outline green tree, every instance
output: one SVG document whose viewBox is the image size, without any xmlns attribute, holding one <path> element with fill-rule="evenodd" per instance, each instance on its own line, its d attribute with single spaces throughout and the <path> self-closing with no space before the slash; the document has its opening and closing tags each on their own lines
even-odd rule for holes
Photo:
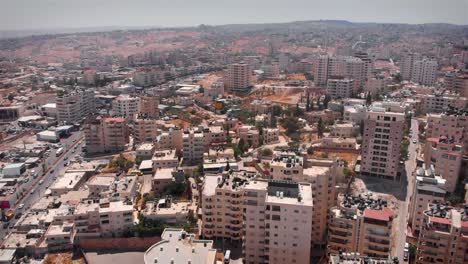
<svg viewBox="0 0 468 264">
<path fill-rule="evenodd" d="M 311 103 L 310 97 L 310 93 L 308 92 L 307 91 L 306 104 L 306 110 L 307 112 L 311 111 L 310 105 Z"/>
<path fill-rule="evenodd" d="M 326 109 L 328 108 L 328 104 L 331 100 L 331 98 L 328 94 L 326 95 L 325 96 L 325 97 L 323 101 L 323 108 Z"/>
<path fill-rule="evenodd" d="M 367 106 L 371 105 L 372 101 L 372 97 L 370 93 L 368 93 L 366 99 L 366 105 L 369 105 Z"/>
<path fill-rule="evenodd" d="M 282 125 L 286 130 L 286 134 L 289 136 L 295 133 L 297 133 L 300 128 L 299 121 L 297 117 L 287 117 L 282 119 Z"/>
<path fill-rule="evenodd" d="M 16 95 L 14 94 L 16 93 L 10 93 L 7 95 L 7 98 L 9 101 L 13 101 Z"/>
<path fill-rule="evenodd" d="M 273 155 L 273 151 L 272 150 L 268 148 L 263 148 L 261 152 L 262 156 L 271 156 Z"/>
</svg>

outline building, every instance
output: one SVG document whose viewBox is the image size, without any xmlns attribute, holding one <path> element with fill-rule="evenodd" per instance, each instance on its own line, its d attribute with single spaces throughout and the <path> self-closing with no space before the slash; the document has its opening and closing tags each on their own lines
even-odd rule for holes
<svg viewBox="0 0 468 264">
<path fill-rule="evenodd" d="M 450 72 L 447 72 L 444 77 L 444 89 L 454 92 L 463 97 L 468 97 L 468 73 L 464 72 L 461 72 L 454 71 Z"/>
<path fill-rule="evenodd" d="M 342 253 L 338 254 L 334 254 L 330 255 L 328 264 L 397 264 L 399 263 L 398 258 L 396 261 L 395 258 L 390 257 L 386 258 L 375 258 L 366 256 L 362 256 L 358 253 Z"/>
<path fill-rule="evenodd" d="M 417 168 L 415 172 L 416 182 L 413 186 L 412 195 L 410 199 L 408 210 L 409 215 L 408 218 L 408 223 L 411 228 L 412 233 L 417 236 L 419 235 L 423 222 L 423 212 L 426 210 L 429 203 L 438 202 L 443 202 L 445 198 L 446 194 L 445 186 L 446 180 L 435 173 L 433 166 L 427 166 L 423 163 L 423 167 Z"/>
<path fill-rule="evenodd" d="M 245 63 L 241 62 L 241 63 L 232 64 L 228 66 L 225 83 L 228 90 L 234 92 L 240 92 L 240 93 L 248 91 L 251 85 L 251 73 L 249 65 Z"/>
<path fill-rule="evenodd" d="M 79 122 L 89 115 L 95 112 L 95 99 L 94 90 L 89 90 L 77 89 L 73 91 L 62 91 L 58 93 L 56 98 L 57 118 L 60 123 L 74 124 Z"/>
<path fill-rule="evenodd" d="M 154 170 L 164 168 L 174 168 L 178 167 L 179 161 L 176 150 L 174 149 L 170 149 L 168 150 L 161 150 L 155 151 L 151 159 L 153 164 L 153 168 Z"/>
<path fill-rule="evenodd" d="M 23 115 L 25 109 L 22 105 L 18 104 L 16 105 L 1 105 L 0 108 L 0 122 L 10 122 L 15 121 Z"/>
<path fill-rule="evenodd" d="M 86 152 L 91 153 L 97 153 L 121 151 L 125 149 L 125 145 L 129 143 L 129 136 L 127 123 L 124 118 L 119 117 L 115 118 L 104 118 L 99 116 L 97 117 L 91 117 L 86 121 L 84 130 L 85 132 Z"/>
<path fill-rule="evenodd" d="M 255 147 L 259 146 L 260 142 L 260 136 L 259 132 L 255 126 L 243 125 L 239 127 L 238 126 L 237 133 L 238 137 L 243 140 L 245 145 L 251 147 L 255 148 Z"/>
<path fill-rule="evenodd" d="M 449 192 L 454 192 L 458 183 L 459 176 L 461 171 L 462 166 L 463 146 L 454 143 L 455 140 L 444 137 L 438 138 L 427 138 L 424 149 L 424 161 L 427 166 L 433 166 L 435 174 L 439 175 L 446 180 L 445 186 L 445 190 Z"/>
<path fill-rule="evenodd" d="M 396 180 L 399 175 L 400 147 L 403 136 L 403 132 L 405 128 L 405 115 L 402 113 L 386 112 L 381 108 L 374 107 L 367 115 L 367 117 L 364 121 L 365 126 L 362 145 L 361 147 L 362 153 L 361 174 L 375 177 L 379 177 Z"/>
<path fill-rule="evenodd" d="M 421 104 L 420 109 L 422 113 L 442 113 L 448 111 L 452 108 L 463 109 L 467 107 L 468 103 L 468 99 L 465 97 L 461 97 L 456 95 L 450 94 L 432 94 L 428 95 L 416 95 L 421 100 Z"/>
<path fill-rule="evenodd" d="M 353 196 L 346 194 L 340 197 L 340 201 L 339 205 L 330 209 L 329 217 L 328 234 L 328 252 L 332 254 L 347 253 L 359 253 L 360 255 L 381 258 L 388 258 L 393 244 L 392 237 L 392 224 L 394 216 L 393 211 L 387 207 L 387 202 L 383 200 L 360 196 Z"/>
<path fill-rule="evenodd" d="M 244 235 L 243 248 L 245 259 L 245 263 L 251 264 L 256 263 L 309 263 L 311 255 L 312 219 L 313 212 L 312 189 L 310 184 L 289 182 L 285 181 L 270 181 L 250 180 L 244 188 L 244 221 L 245 231 Z"/>
<path fill-rule="evenodd" d="M 152 220 L 170 224 L 186 224 L 189 215 L 193 214 L 193 210 L 190 202 L 178 201 L 172 201 L 172 198 L 166 197 L 167 198 L 160 199 L 156 202 L 148 201 L 145 208 L 142 213 L 145 219 L 150 219 Z"/>
<path fill-rule="evenodd" d="M 414 61 L 413 63 L 413 67 L 411 75 L 411 81 L 418 83 L 423 85 L 430 86 L 434 85 L 436 81 L 436 77 L 438 64 L 435 60 L 423 59 L 422 60 Z"/>
<path fill-rule="evenodd" d="M 123 117 L 127 119 L 133 119 L 135 115 L 139 112 L 140 106 L 140 98 L 136 97 L 131 97 L 127 95 L 119 95 L 112 103 L 112 108 L 114 116 Z"/>
<path fill-rule="evenodd" d="M 203 223 L 202 228 L 202 236 L 206 238 L 223 238 L 235 241 L 241 241 L 243 229 L 243 214 L 242 210 L 243 206 L 243 185 L 245 178 L 241 176 L 225 174 L 220 175 L 206 175 L 202 192 L 202 209 L 203 213 L 202 218 Z"/>
<path fill-rule="evenodd" d="M 171 149 L 175 148 L 178 152 L 179 151 L 183 150 L 183 137 L 184 133 L 183 130 L 176 128 L 172 128 L 165 132 L 162 132 L 156 139 L 156 143 L 157 149 L 161 150 L 166 149 Z"/>
<path fill-rule="evenodd" d="M 142 143 L 144 144 L 140 144 L 136 149 L 136 158 L 142 160 L 152 159 L 151 158 L 155 150 L 155 148 L 154 144 L 150 143 Z"/>
<path fill-rule="evenodd" d="M 70 171 L 70 172 L 67 171 L 63 176 L 58 178 L 50 187 L 50 189 L 52 196 L 59 196 L 67 193 L 70 191 L 74 191 L 78 190 L 81 185 L 87 180 L 86 173 L 84 172 L 74 172 Z"/>
<path fill-rule="evenodd" d="M 263 129 L 263 144 L 270 144 L 279 142 L 279 130 L 276 128 L 265 128 L 267 129 Z"/>
<path fill-rule="evenodd" d="M 423 225 L 418 238 L 416 260 L 416 264 L 437 263 L 467 263 L 468 259 L 468 209 L 465 207 L 460 209 L 451 207 L 440 203 L 428 204 L 427 210 L 423 214 Z"/>
<path fill-rule="evenodd" d="M 409 53 L 405 55 L 400 63 L 400 69 L 401 75 L 403 80 L 411 80 L 413 75 L 413 68 L 414 62 L 418 61 L 422 59 L 421 55 L 417 53 Z"/>
<path fill-rule="evenodd" d="M 327 93 L 330 97 L 334 99 L 343 98 L 347 98 L 351 97 L 353 93 L 354 81 L 355 80 L 349 79 L 328 79 L 327 84 Z"/>
<path fill-rule="evenodd" d="M 174 181 L 173 176 L 174 168 L 162 168 L 160 169 L 155 170 L 152 181 L 152 190 L 156 192 L 155 193 L 159 194 L 163 192 L 167 186 L 171 184 Z"/>
<path fill-rule="evenodd" d="M 156 141 L 158 134 L 158 129 L 157 120 L 148 118 L 142 115 L 137 115 L 137 116 L 133 121 L 133 125 L 132 129 L 134 142 L 136 144 L 140 144 L 144 142 L 152 142 Z"/>
<path fill-rule="evenodd" d="M 466 149 L 468 145 L 468 112 L 464 109 L 459 110 L 450 108 L 445 113 L 441 114 L 427 114 L 427 125 L 425 133 L 427 138 L 436 138 L 445 137 L 454 140 L 454 143 L 462 144 Z"/>
<path fill-rule="evenodd" d="M 198 164 L 203 161 L 203 155 L 205 147 L 205 139 L 202 131 L 198 130 L 185 130 L 182 135 L 183 149 L 182 151 L 183 155 L 183 162 L 186 164 Z"/>
<path fill-rule="evenodd" d="M 143 95 L 145 96 L 140 96 L 139 105 L 139 114 L 147 118 L 149 118 L 154 119 L 159 117 L 159 98 L 155 96 Z"/>
<path fill-rule="evenodd" d="M 388 86 L 391 82 L 391 79 L 383 76 L 378 75 L 376 76 L 368 79 L 364 87 L 364 91 L 368 92 L 373 96 L 386 94 L 388 91 Z"/>
<path fill-rule="evenodd" d="M 166 228 L 161 235 L 162 240 L 150 247 L 144 254 L 144 264 L 173 264 L 178 263 L 201 264 L 216 264 L 216 249 L 213 249 L 213 240 L 199 240 L 195 239 L 195 235 L 186 233 L 183 229 L 178 229 Z"/>
</svg>

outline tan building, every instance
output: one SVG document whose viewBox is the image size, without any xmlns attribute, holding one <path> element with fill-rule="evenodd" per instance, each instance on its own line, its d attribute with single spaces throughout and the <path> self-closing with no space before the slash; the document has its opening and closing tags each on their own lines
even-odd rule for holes
<svg viewBox="0 0 468 264">
<path fill-rule="evenodd" d="M 243 140 L 245 144 L 251 147 L 255 147 L 259 146 L 260 141 L 260 137 L 259 132 L 256 127 L 247 125 L 243 125 L 243 126 L 238 127 L 237 132 L 239 138 Z"/>
<path fill-rule="evenodd" d="M 344 195 L 339 198 L 340 202 L 338 206 L 330 209 L 329 219 L 328 246 L 328 252 L 332 254 L 337 254 L 341 252 L 353 253 L 355 252 L 366 256 L 382 258 L 388 258 L 392 247 L 392 223 L 394 215 L 392 210 L 386 207 L 386 201 L 379 200 L 368 197 Z"/>
<path fill-rule="evenodd" d="M 243 182 L 246 178 L 235 175 L 230 175 L 228 173 L 221 175 L 206 175 L 203 187 L 202 196 L 202 219 L 203 223 L 201 235 L 206 238 L 223 238 L 238 241 L 242 241 L 243 223 Z"/>
<path fill-rule="evenodd" d="M 45 242 L 47 245 L 48 250 L 52 251 L 57 250 L 62 250 L 71 249 L 73 245 L 74 235 L 75 235 L 74 228 L 74 224 L 66 222 L 60 225 L 50 225 L 44 235 Z"/>
<path fill-rule="evenodd" d="M 397 264 L 391 256 L 387 258 L 374 258 L 366 256 L 362 256 L 358 253 L 342 253 L 340 254 L 334 254 L 330 255 L 329 259 L 328 264 Z"/>
<path fill-rule="evenodd" d="M 205 146 L 205 140 L 203 132 L 199 130 L 185 130 L 182 135 L 183 147 L 182 151 L 183 153 L 183 162 L 186 164 L 196 165 L 202 162 Z"/>
<path fill-rule="evenodd" d="M 458 209 L 442 204 L 430 204 L 424 213 L 423 218 L 423 225 L 418 239 L 416 261 L 417 264 L 442 263 L 468 263 L 468 211 L 466 208 Z"/>
<path fill-rule="evenodd" d="M 154 170 L 164 168 L 175 168 L 179 165 L 179 160 L 176 154 L 176 150 L 175 149 L 172 149 L 168 150 L 161 150 L 155 151 L 151 159 L 153 164 L 153 168 Z"/>
<path fill-rule="evenodd" d="M 162 132 L 156 139 L 156 143 L 157 149 L 161 150 L 166 149 L 170 149 L 183 150 L 183 134 L 184 134 L 182 130 L 177 128 L 172 128 L 165 132 Z"/>
<path fill-rule="evenodd" d="M 146 118 L 140 115 L 139 115 L 134 119 L 133 124 L 133 129 L 132 129 L 134 141 L 135 144 L 139 144 L 145 142 L 155 142 L 158 136 L 158 127 L 157 120 L 153 119 Z"/>
<path fill-rule="evenodd" d="M 140 96 L 139 109 L 139 114 L 148 118 L 154 119 L 159 117 L 159 98 L 155 96 L 143 95 L 145 96 Z"/>
<path fill-rule="evenodd" d="M 236 92 L 245 92 L 250 88 L 251 84 L 251 73 L 249 65 L 245 63 L 235 63 L 237 64 L 232 64 L 228 66 L 225 83 L 226 87 L 229 91 Z"/>
<path fill-rule="evenodd" d="M 279 142 L 279 130 L 276 128 L 265 128 L 267 129 L 263 129 L 263 143 L 266 144 L 270 144 Z"/>
<path fill-rule="evenodd" d="M 341 98 L 349 98 L 353 94 L 354 80 L 352 79 L 328 79 L 327 84 L 327 93 L 330 97 L 334 99 Z"/>
<path fill-rule="evenodd" d="M 412 195 L 410 199 L 408 210 L 409 215 L 408 218 L 408 223 L 414 236 L 418 236 L 423 224 L 423 212 L 426 210 L 429 203 L 438 202 L 443 202 L 446 194 L 445 186 L 446 180 L 435 174 L 433 166 L 428 166 L 424 165 L 415 171 L 416 182 L 413 186 Z"/>
<path fill-rule="evenodd" d="M 374 108 L 367 114 L 367 118 L 363 121 L 365 126 L 362 145 L 361 147 L 362 153 L 361 174 L 375 177 L 379 177 L 396 180 L 398 176 L 400 155 L 400 147 L 403 137 L 403 133 L 405 126 L 405 117 L 403 113 L 386 112 L 380 108 Z"/>
<path fill-rule="evenodd" d="M 173 181 L 173 176 L 174 168 L 163 168 L 161 169 L 157 169 L 154 174 L 153 176 L 152 183 L 152 190 L 156 192 L 156 194 L 161 194 L 167 186 L 171 184 L 174 180 Z"/>
<path fill-rule="evenodd" d="M 440 94 L 434 95 L 433 93 L 429 95 L 418 95 L 415 97 L 421 100 L 421 105 L 420 107 L 421 113 L 442 113 L 449 110 L 450 107 L 458 108 L 459 109 L 463 109 L 467 107 L 468 103 L 468 99 L 465 97 L 461 97 L 457 95 L 453 94 Z"/>
<path fill-rule="evenodd" d="M 116 116 L 123 117 L 127 119 L 133 119 L 135 115 L 139 113 L 140 98 L 136 97 L 131 97 L 128 95 L 119 95 L 112 103 L 112 109 L 115 117 Z"/>
<path fill-rule="evenodd" d="M 104 118 L 97 116 L 99 117 L 91 117 L 86 121 L 84 130 L 85 132 L 86 150 L 90 153 L 96 153 L 120 151 L 124 150 L 126 145 L 129 141 L 129 135 L 127 123 L 124 118 Z"/>
<path fill-rule="evenodd" d="M 455 143 L 462 143 L 466 149 L 468 146 L 468 112 L 464 109 L 459 110 L 451 109 L 445 113 L 441 114 L 428 114 L 427 117 L 426 138 L 439 138 L 443 136 L 451 139 L 453 138 Z"/>
<path fill-rule="evenodd" d="M 461 145 L 454 144 L 454 140 L 443 137 L 439 138 L 427 138 L 424 149 L 424 161 L 427 166 L 433 165 L 436 173 L 446 180 L 445 189 L 449 192 L 454 192 L 458 183 L 459 176 L 461 171 L 462 163 L 463 150 Z"/>
<path fill-rule="evenodd" d="M 456 93 L 464 97 L 468 97 L 468 74 L 465 72 L 449 72 L 445 74 L 444 81 L 444 88 L 448 90 Z"/>
</svg>

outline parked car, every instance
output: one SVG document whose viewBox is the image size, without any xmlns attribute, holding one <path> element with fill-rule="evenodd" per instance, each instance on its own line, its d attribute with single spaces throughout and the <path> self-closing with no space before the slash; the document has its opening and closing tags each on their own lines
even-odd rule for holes
<svg viewBox="0 0 468 264">
<path fill-rule="evenodd" d="M 408 261 L 409 257 L 409 244 L 407 243 L 405 243 L 404 252 L 404 256 L 403 254 L 404 261 Z"/>
</svg>

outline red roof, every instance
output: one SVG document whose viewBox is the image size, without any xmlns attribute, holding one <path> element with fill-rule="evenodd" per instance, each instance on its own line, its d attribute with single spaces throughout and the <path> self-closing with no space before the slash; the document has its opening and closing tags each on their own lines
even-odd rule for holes
<svg viewBox="0 0 468 264">
<path fill-rule="evenodd" d="M 430 217 L 430 221 L 436 223 L 448 225 L 452 224 L 451 223 L 451 219 L 446 218 L 434 217 Z"/>
<path fill-rule="evenodd" d="M 393 211 L 388 208 L 384 208 L 383 210 L 375 210 L 367 208 L 364 212 L 364 216 L 365 218 L 369 218 L 377 220 L 386 221 L 390 221 L 390 220 L 393 216 Z"/>
</svg>

